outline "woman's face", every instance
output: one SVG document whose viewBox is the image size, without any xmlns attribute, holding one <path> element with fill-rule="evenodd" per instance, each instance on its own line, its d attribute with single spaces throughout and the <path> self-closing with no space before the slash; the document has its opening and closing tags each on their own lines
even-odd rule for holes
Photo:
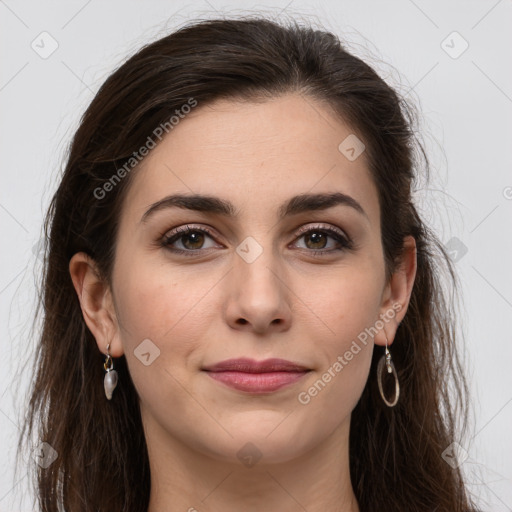
<svg viewBox="0 0 512 512">
<path fill-rule="evenodd" d="M 338 428 L 349 425 L 350 416 L 367 381 L 374 342 L 385 344 L 385 330 L 391 341 L 398 321 L 391 288 L 385 283 L 378 196 L 368 170 L 364 152 L 354 159 L 361 147 L 354 145 L 353 132 L 313 99 L 296 94 L 260 103 L 244 103 L 224 100 L 193 110 L 152 150 L 135 172 L 121 214 L 112 284 L 117 330 L 110 344 L 114 357 L 124 353 L 139 397 L 146 434 L 163 446 L 183 446 L 219 459 L 235 461 L 241 454 L 262 455 L 267 462 L 288 461 L 319 445 Z M 310 371 L 296 375 L 297 380 L 273 391 L 251 388 L 240 390 L 216 379 L 203 368 L 234 358 L 266 359 L 279 358 L 301 365 Z M 295 198 L 337 193 L 342 200 L 326 203 L 314 198 L 305 202 Z M 185 200 L 161 202 L 174 195 L 209 197 L 186 206 Z M 373 340 L 367 330 L 384 325 Z M 174 232 L 187 226 L 193 231 L 188 234 Z M 380 314 L 392 319 L 379 322 Z"/>
</svg>

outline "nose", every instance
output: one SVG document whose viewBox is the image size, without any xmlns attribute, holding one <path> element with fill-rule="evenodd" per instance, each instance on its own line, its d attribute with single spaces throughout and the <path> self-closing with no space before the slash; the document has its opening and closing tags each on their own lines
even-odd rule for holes
<svg viewBox="0 0 512 512">
<path fill-rule="evenodd" d="M 280 332 L 288 330 L 291 324 L 291 300 L 293 295 L 286 278 L 286 271 L 274 260 L 270 250 L 265 250 L 255 261 L 249 262 L 236 254 L 234 260 L 234 267 L 228 275 L 229 283 L 229 289 L 226 307 L 227 322 L 233 329 L 251 331 L 258 334 L 267 334 L 271 332 Z"/>
</svg>

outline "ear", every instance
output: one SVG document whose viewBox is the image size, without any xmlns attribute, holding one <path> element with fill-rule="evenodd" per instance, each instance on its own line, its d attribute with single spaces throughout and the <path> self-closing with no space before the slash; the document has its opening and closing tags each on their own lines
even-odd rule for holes
<svg viewBox="0 0 512 512">
<path fill-rule="evenodd" d="M 110 344 L 110 354 L 114 357 L 120 357 L 123 353 L 118 324 L 111 291 L 107 283 L 102 280 L 93 259 L 83 251 L 75 254 L 71 259 L 69 265 L 69 270 L 73 284 L 79 299 L 84 320 L 95 338 L 100 352 L 106 354 L 107 345 Z"/>
<path fill-rule="evenodd" d="M 392 344 L 397 330 L 400 323 L 405 316 L 409 303 L 416 275 L 417 263 L 416 243 L 414 237 L 408 236 L 404 238 L 404 254 L 401 263 L 387 284 L 383 292 L 381 307 L 379 316 L 384 326 L 374 337 L 375 344 L 384 346 L 386 343 L 386 336 L 388 340 L 388 346 Z"/>
</svg>

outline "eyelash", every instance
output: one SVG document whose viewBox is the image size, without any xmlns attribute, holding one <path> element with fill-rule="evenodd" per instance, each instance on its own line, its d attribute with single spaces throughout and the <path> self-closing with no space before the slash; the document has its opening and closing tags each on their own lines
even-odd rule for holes
<svg viewBox="0 0 512 512">
<path fill-rule="evenodd" d="M 302 249 L 315 256 L 326 256 L 331 253 L 342 251 L 351 251 L 355 248 L 352 241 L 333 228 L 317 226 L 301 229 L 296 235 L 297 240 L 312 232 L 326 234 L 333 238 L 342 247 L 335 249 L 325 249 L 321 250 L 307 249 Z M 161 237 L 159 244 L 162 247 L 177 254 L 183 254 L 187 256 L 193 256 L 204 249 L 190 250 L 171 248 L 170 245 L 181 238 L 185 235 L 196 232 L 200 232 L 205 233 L 212 238 L 215 238 L 213 233 L 206 227 L 197 228 L 189 225 L 177 228 Z"/>
</svg>

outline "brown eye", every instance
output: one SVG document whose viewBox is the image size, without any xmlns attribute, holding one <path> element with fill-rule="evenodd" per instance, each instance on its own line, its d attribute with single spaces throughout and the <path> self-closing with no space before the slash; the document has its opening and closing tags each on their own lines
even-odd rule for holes
<svg viewBox="0 0 512 512">
<path fill-rule="evenodd" d="M 349 250 L 353 248 L 352 242 L 340 232 L 331 228 L 318 227 L 314 227 L 300 232 L 297 240 L 304 239 L 304 246 L 298 248 L 309 250 L 314 255 L 324 255 L 345 250 Z"/>
<path fill-rule="evenodd" d="M 305 244 L 311 249 L 324 249 L 327 243 L 328 236 L 322 232 L 316 231 L 312 231 L 304 236 L 306 241 L 311 241 L 311 245 Z"/>
<path fill-rule="evenodd" d="M 200 232 L 196 231 L 191 231 L 191 232 L 180 236 L 182 243 L 186 248 L 191 249 L 200 249 L 204 242 L 204 234 Z"/>
<path fill-rule="evenodd" d="M 209 239 L 213 239 L 213 235 L 205 228 L 196 228 L 188 226 L 175 229 L 161 239 L 161 245 L 169 250 L 180 253 L 194 253 L 204 249 L 208 249 L 216 245 L 211 245 L 205 248 L 205 242 Z M 181 244 L 181 247 L 175 247 L 175 244 Z"/>
</svg>

